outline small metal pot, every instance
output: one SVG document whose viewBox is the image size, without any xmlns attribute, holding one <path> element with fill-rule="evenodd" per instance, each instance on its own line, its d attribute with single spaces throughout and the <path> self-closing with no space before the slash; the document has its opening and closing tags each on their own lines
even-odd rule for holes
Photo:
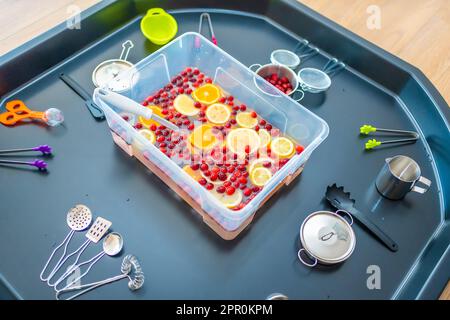
<svg viewBox="0 0 450 320">
<path fill-rule="evenodd" d="M 399 155 L 394 157 L 385 159 L 386 162 L 377 177 L 376 182 L 376 187 L 380 194 L 389 199 L 394 200 L 402 199 L 405 195 L 411 191 L 421 194 L 427 192 L 431 185 L 431 180 L 421 176 L 421 171 L 419 165 L 412 159 L 406 156 Z M 416 186 L 420 181 L 425 187 Z"/>
<path fill-rule="evenodd" d="M 304 92 L 298 89 L 299 85 L 296 73 L 288 67 L 283 65 L 273 64 L 259 65 L 261 64 L 253 64 L 248 68 L 253 71 L 258 75 L 263 78 L 277 73 L 278 77 L 286 77 L 292 85 L 292 91 L 287 95 L 292 96 L 295 92 L 299 92 L 301 94 L 300 98 L 294 99 L 294 100 L 298 101 L 302 100 L 304 96 Z M 280 92 L 276 87 L 264 80 L 267 84 L 267 87 L 259 85 L 257 80 L 255 77 L 254 82 L 258 89 L 267 94 L 273 96 L 280 96 L 275 93 Z M 252 70 L 256 67 L 256 71 Z"/>
<path fill-rule="evenodd" d="M 354 250 L 356 243 L 356 238 L 352 228 L 353 220 L 350 214 L 342 210 L 338 210 L 336 213 L 328 211 L 318 211 L 311 214 L 303 221 L 300 230 L 300 239 L 302 247 L 298 252 L 298 258 L 303 264 L 309 267 L 315 267 L 318 263 L 326 265 L 331 265 L 343 262 L 351 256 Z M 337 213 L 344 212 L 350 217 L 350 223 L 346 221 L 343 217 Z M 303 253 L 307 255 L 309 259 L 313 261 L 312 263 L 307 262 L 302 256 Z"/>
</svg>

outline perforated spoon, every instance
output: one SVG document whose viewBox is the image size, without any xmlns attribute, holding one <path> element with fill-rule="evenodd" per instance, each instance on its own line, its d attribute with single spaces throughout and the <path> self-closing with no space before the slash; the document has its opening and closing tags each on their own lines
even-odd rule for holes
<svg viewBox="0 0 450 320">
<path fill-rule="evenodd" d="M 68 225 L 71 230 L 70 231 L 62 242 L 54 249 L 46 263 L 40 274 L 40 278 L 42 281 L 46 281 L 50 279 L 59 268 L 59 264 L 62 262 L 66 255 L 68 245 L 74 234 L 76 232 L 84 230 L 89 227 L 92 221 L 92 214 L 90 210 L 87 206 L 79 204 L 72 208 L 68 211 L 66 220 Z M 44 274 L 50 262 L 55 254 L 63 245 L 64 247 L 63 253 L 53 269 L 50 273 L 48 277 L 44 277 Z"/>
</svg>

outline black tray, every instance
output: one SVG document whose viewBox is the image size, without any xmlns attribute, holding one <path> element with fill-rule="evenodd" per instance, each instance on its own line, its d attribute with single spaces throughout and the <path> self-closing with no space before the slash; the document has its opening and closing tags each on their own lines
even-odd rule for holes
<svg viewBox="0 0 450 320">
<path fill-rule="evenodd" d="M 51 250 L 68 232 L 65 220 L 67 209 L 77 203 L 87 204 L 95 213 L 112 221 L 114 229 L 125 237 L 124 253 L 132 253 L 140 257 L 146 276 L 146 284 L 140 291 L 130 292 L 124 281 L 91 292 L 82 298 L 161 299 L 188 298 L 263 299 L 273 292 L 281 292 L 293 299 L 392 299 L 436 299 L 449 278 L 449 249 L 450 136 L 449 129 L 450 109 L 436 90 L 420 71 L 322 17 L 294 1 L 223 1 L 218 8 L 201 9 L 213 5 L 211 1 L 145 1 L 104 1 L 83 13 L 80 30 L 67 30 L 64 23 L 0 58 L 0 92 L 2 103 L 18 97 L 37 110 L 54 106 L 64 110 L 66 121 L 62 127 L 49 129 L 35 125 L 22 125 L 14 128 L 0 127 L 1 148 L 49 144 L 57 150 L 47 175 L 28 170 L 0 168 L 0 178 L 3 183 L 0 214 L 0 284 L 0 293 L 4 298 L 53 299 L 54 292 L 39 280 L 39 273 Z M 322 66 L 328 57 L 335 57 L 344 61 L 349 67 L 334 77 L 332 86 L 326 94 L 308 94 L 301 103 L 327 121 L 330 127 L 330 135 L 311 157 L 300 179 L 268 201 L 248 230 L 230 243 L 221 239 L 190 212 L 191 208 L 134 159 L 130 158 L 113 144 L 106 122 L 95 122 L 80 99 L 57 78 L 61 71 L 70 75 L 92 92 L 91 72 L 100 61 L 118 57 L 125 39 L 132 39 L 135 45 L 129 56 L 130 61 L 137 62 L 158 48 L 144 39 L 139 30 L 139 20 L 148 8 L 157 6 L 171 10 L 179 24 L 179 33 L 197 30 L 199 13 L 206 11 L 211 13 L 219 46 L 246 65 L 268 62 L 270 51 L 279 48 L 293 49 L 300 38 L 305 38 L 322 50 L 322 54 L 305 62 L 303 66 Z M 329 208 L 323 199 L 326 186 L 334 182 L 345 186 L 356 200 L 359 209 L 365 212 L 399 243 L 398 253 L 391 253 L 356 225 L 357 247 L 351 258 L 339 266 L 309 269 L 300 264 L 297 258 L 299 227 L 304 218 L 313 211 Z M 383 200 L 374 189 L 374 179 L 386 158 L 397 154 L 409 155 L 419 163 L 425 176 L 434 182 L 426 195 L 409 194 L 404 201 Z M 412 129 L 420 132 L 422 138 L 416 144 L 363 152 L 364 139 L 358 136 L 358 127 L 367 122 L 390 128 Z M 98 280 L 120 273 L 120 258 L 106 258 L 91 271 L 86 281 Z M 369 290 L 366 284 L 370 264 L 381 267 L 381 290 Z M 71 248 L 85 240 L 83 234 L 77 234 Z M 91 247 L 86 257 L 101 250 L 98 245 Z"/>
</svg>

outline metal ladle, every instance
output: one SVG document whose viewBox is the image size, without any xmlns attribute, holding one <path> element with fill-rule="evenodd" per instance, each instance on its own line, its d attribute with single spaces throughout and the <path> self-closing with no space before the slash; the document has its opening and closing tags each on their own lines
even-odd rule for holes
<svg viewBox="0 0 450 320">
<path fill-rule="evenodd" d="M 109 283 L 115 282 L 125 278 L 129 278 L 128 288 L 133 291 L 140 289 L 143 286 L 145 278 L 140 264 L 138 260 L 135 256 L 131 255 L 126 255 L 123 260 L 121 267 L 121 274 L 117 276 L 113 277 L 100 281 L 78 286 L 68 287 L 61 290 L 56 293 L 56 299 L 60 301 L 59 297 L 63 294 L 69 292 L 79 290 L 83 290 L 65 300 L 71 300 L 76 298 L 89 291 Z"/>
<path fill-rule="evenodd" d="M 58 290 L 57 287 L 58 285 L 71 274 L 77 269 L 85 265 L 88 265 L 86 271 L 79 276 L 74 279 L 68 284 L 64 287 L 66 288 L 70 287 L 77 282 L 81 280 L 102 257 L 106 255 L 110 256 L 114 256 L 118 255 L 121 251 L 123 247 L 123 237 L 119 233 L 115 232 L 111 232 L 104 238 L 103 243 L 103 250 L 96 255 L 90 259 L 80 263 L 72 265 L 70 269 L 61 276 L 55 283 L 53 287 L 58 292 L 64 289 Z"/>
</svg>

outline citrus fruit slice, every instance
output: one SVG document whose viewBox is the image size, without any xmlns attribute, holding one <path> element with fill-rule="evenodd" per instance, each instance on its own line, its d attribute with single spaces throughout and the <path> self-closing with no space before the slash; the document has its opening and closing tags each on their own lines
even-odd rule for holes
<svg viewBox="0 0 450 320">
<path fill-rule="evenodd" d="M 226 138 L 226 144 L 230 151 L 240 156 L 244 156 L 248 153 L 252 153 L 256 151 L 260 146 L 260 138 L 258 134 L 255 130 L 246 128 L 238 128 L 230 131 Z M 246 150 L 247 145 L 249 148 L 249 150 Z"/>
<path fill-rule="evenodd" d="M 231 115 L 231 112 L 229 107 L 223 104 L 217 103 L 216 103 L 209 106 L 206 111 L 206 116 L 209 121 L 215 124 L 225 124 L 229 119 Z"/>
<path fill-rule="evenodd" d="M 228 208 L 233 208 L 237 206 L 242 202 L 243 196 L 242 192 L 241 190 L 237 190 L 231 195 L 224 193 L 223 194 L 219 193 L 214 189 L 210 191 L 222 204 Z"/>
<path fill-rule="evenodd" d="M 265 129 L 260 129 L 258 132 L 261 142 L 260 148 L 266 148 L 269 144 L 271 141 L 271 136 L 269 132 Z"/>
<path fill-rule="evenodd" d="M 142 129 L 138 131 L 140 135 L 142 135 L 143 136 L 153 144 L 155 141 L 156 140 L 155 135 L 153 132 L 147 129 Z"/>
<path fill-rule="evenodd" d="M 272 153 L 276 155 L 281 158 L 288 158 L 292 157 L 295 152 L 295 150 L 293 142 L 287 138 L 283 137 L 280 137 L 273 140 L 272 141 L 270 146 L 271 148 Z"/>
<path fill-rule="evenodd" d="M 196 147 L 196 148 L 204 150 L 208 150 L 215 146 L 219 141 L 219 140 L 216 136 L 213 131 L 213 126 L 206 124 L 197 127 L 189 136 L 188 139 L 192 146 Z"/>
<path fill-rule="evenodd" d="M 187 165 L 183 167 L 183 170 L 196 181 L 203 177 L 202 176 L 200 172 L 200 170 L 194 170 L 189 166 L 191 165 Z"/>
<path fill-rule="evenodd" d="M 250 179 L 253 184 L 260 187 L 264 186 L 270 179 L 272 176 L 272 174 L 270 170 L 264 167 L 257 167 L 252 170 L 250 174 Z"/>
<path fill-rule="evenodd" d="M 257 125 L 258 121 L 257 118 L 252 117 L 252 113 L 250 112 L 241 112 L 236 115 L 236 121 L 238 125 L 244 128 L 253 128 Z"/>
<path fill-rule="evenodd" d="M 251 174 L 253 170 L 257 168 L 264 167 L 265 162 L 266 163 L 270 163 L 272 167 L 275 163 L 275 160 L 271 158 L 267 157 L 263 157 L 265 158 L 260 158 L 255 160 L 250 163 L 248 170 L 249 173 Z"/>
<path fill-rule="evenodd" d="M 175 109 L 180 113 L 187 116 L 193 116 L 197 115 L 200 111 L 200 109 L 194 106 L 194 102 L 189 96 L 184 94 L 179 94 L 175 99 L 173 103 Z"/>
<path fill-rule="evenodd" d="M 200 87 L 193 91 L 192 95 L 195 100 L 203 104 L 207 104 L 208 105 L 213 104 L 217 102 L 221 96 L 221 94 L 220 90 L 217 86 L 208 83 Z"/>
<path fill-rule="evenodd" d="M 139 115 L 138 120 L 144 127 L 148 128 L 153 124 L 157 126 L 161 125 L 153 119 L 147 119 Z M 148 108 L 152 109 L 153 113 L 159 116 L 164 117 L 163 113 L 162 115 L 162 110 L 160 107 L 152 105 L 153 106 L 148 106 Z"/>
</svg>

